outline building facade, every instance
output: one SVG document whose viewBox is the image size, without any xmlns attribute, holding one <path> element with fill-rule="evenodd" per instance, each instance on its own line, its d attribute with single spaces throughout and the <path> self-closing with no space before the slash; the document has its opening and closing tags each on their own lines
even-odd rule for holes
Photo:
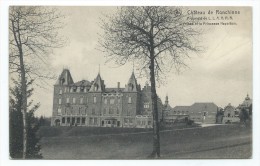
<svg viewBox="0 0 260 166">
<path fill-rule="evenodd" d="M 235 123 L 240 121 L 239 114 L 239 110 L 238 110 L 233 106 L 232 106 L 230 102 L 227 106 L 225 106 L 224 110 L 224 114 L 222 122 L 224 124 Z"/>
<path fill-rule="evenodd" d="M 164 122 L 170 124 L 170 123 L 174 123 L 179 120 L 183 120 L 188 118 L 188 119 L 192 120 L 197 123 L 204 123 L 211 124 L 216 123 L 216 115 L 219 108 L 216 104 L 212 103 L 195 103 L 190 106 L 176 106 L 173 108 L 170 107 L 168 103 L 168 97 L 166 97 L 165 108 L 164 106 L 163 116 L 164 114 L 163 118 Z"/>
<path fill-rule="evenodd" d="M 153 124 L 152 123 L 153 118 L 152 115 L 151 88 L 147 83 L 141 90 L 141 86 L 138 84 L 133 71 L 124 88 L 121 88 L 119 81 L 115 88 L 107 88 L 99 73 L 98 74 L 94 81 L 90 81 L 84 80 L 74 83 L 70 72 L 68 69 L 64 69 L 58 79 L 54 86 L 53 107 L 53 111 L 51 125 L 54 126 L 82 126 L 105 127 L 127 127 L 131 128 L 135 127 L 142 128 L 151 128 Z M 159 117 L 161 117 L 162 106 L 161 106 L 159 101 Z"/>
</svg>

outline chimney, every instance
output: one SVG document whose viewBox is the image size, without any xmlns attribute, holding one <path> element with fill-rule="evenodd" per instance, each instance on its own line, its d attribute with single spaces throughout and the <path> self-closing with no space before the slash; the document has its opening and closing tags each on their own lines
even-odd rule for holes
<svg viewBox="0 0 260 166">
<path fill-rule="evenodd" d="M 117 83 L 117 88 L 120 89 L 120 82 Z"/>
</svg>

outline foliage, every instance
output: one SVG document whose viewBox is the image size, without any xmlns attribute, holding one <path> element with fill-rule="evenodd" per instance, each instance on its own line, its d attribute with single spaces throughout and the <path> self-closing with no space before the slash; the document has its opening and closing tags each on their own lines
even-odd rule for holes
<svg viewBox="0 0 260 166">
<path fill-rule="evenodd" d="M 63 46 L 64 40 L 58 36 L 58 30 L 64 27 L 60 19 L 64 17 L 59 13 L 57 9 L 51 7 L 31 6 L 11 6 L 9 12 L 9 71 L 11 75 L 11 78 L 19 78 L 20 83 L 21 87 L 21 96 L 18 97 L 21 103 L 21 107 L 17 110 L 20 110 L 22 114 L 23 128 L 23 156 L 24 160 L 27 156 L 27 147 L 30 148 L 27 144 L 28 132 L 31 132 L 27 128 L 27 117 L 30 112 L 26 109 L 33 103 L 27 102 L 28 94 L 26 80 L 27 82 L 27 78 L 34 79 L 46 85 L 46 79 L 51 79 L 55 78 L 49 69 L 50 67 L 47 61 L 54 48 L 58 48 Z"/>
<path fill-rule="evenodd" d="M 22 104 L 21 85 L 19 81 L 12 80 L 15 85 L 13 88 L 10 88 L 9 112 L 10 134 L 10 145 L 9 143 L 10 151 L 10 156 L 15 159 L 24 157 L 23 156 L 23 119 L 21 110 Z M 39 108 L 40 104 L 38 103 L 34 105 L 32 100 L 31 100 L 28 105 L 28 110 L 29 110 L 26 115 L 27 119 L 27 151 L 26 158 L 42 158 L 41 154 L 40 153 L 39 138 L 36 137 L 36 132 L 38 131 L 39 127 L 40 124 L 38 119 L 34 116 L 34 112 Z M 28 99 L 32 94 L 33 92 L 33 88 L 29 88 L 27 91 L 27 95 Z M 28 88 L 32 85 L 33 81 L 31 81 L 27 83 Z"/>
</svg>

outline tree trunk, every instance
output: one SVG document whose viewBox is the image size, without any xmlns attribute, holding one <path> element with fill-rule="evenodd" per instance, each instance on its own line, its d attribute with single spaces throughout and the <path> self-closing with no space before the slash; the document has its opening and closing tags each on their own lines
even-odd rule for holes
<svg viewBox="0 0 260 166">
<path fill-rule="evenodd" d="M 21 72 L 21 83 L 22 99 L 22 105 L 23 121 L 23 159 L 27 158 L 26 157 L 27 151 L 27 121 L 26 117 L 27 109 L 27 88 L 25 75 L 25 71 L 23 61 L 23 54 L 21 55 L 20 56 Z"/>
<path fill-rule="evenodd" d="M 160 140 L 159 129 L 158 112 L 157 102 L 156 85 L 155 81 L 154 64 L 154 58 L 151 58 L 151 63 L 149 67 L 150 71 L 150 75 L 151 89 L 152 107 L 153 113 L 153 150 L 151 156 L 151 157 L 156 158 L 156 157 L 160 157 Z"/>
<path fill-rule="evenodd" d="M 14 20 L 12 20 L 12 30 L 14 37 L 16 43 L 18 48 L 19 54 L 19 58 L 21 77 L 21 88 L 22 102 L 21 111 L 23 115 L 23 159 L 27 158 L 26 157 L 27 151 L 27 121 L 26 117 L 27 109 L 27 89 L 25 72 L 23 52 L 22 44 L 20 36 L 19 25 L 19 19 L 15 22 L 17 22 L 17 29 L 15 29 Z"/>
</svg>

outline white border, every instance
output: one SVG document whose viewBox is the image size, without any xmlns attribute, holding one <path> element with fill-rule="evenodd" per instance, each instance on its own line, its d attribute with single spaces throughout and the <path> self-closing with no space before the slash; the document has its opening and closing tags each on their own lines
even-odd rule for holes
<svg viewBox="0 0 260 166">
<path fill-rule="evenodd" d="M 259 104 L 260 98 L 259 94 L 260 90 L 259 88 L 260 82 L 259 77 L 260 69 L 259 34 L 260 27 L 259 22 L 260 17 L 259 12 L 260 1 L 256 0 L 241 0 L 209 1 L 201 0 L 197 1 L 191 0 L 174 1 L 168 0 L 148 0 L 144 1 L 140 0 L 44 0 L 2 0 L 0 3 L 0 44 L 0 108 L 0 165 L 18 165 L 20 166 L 33 164 L 38 166 L 55 165 L 60 165 L 65 166 L 78 165 L 122 165 L 126 166 L 139 165 L 190 165 L 198 165 L 202 166 L 207 165 L 215 166 L 224 165 L 233 165 L 240 166 L 249 165 L 256 166 L 260 165 L 260 160 L 259 127 L 260 129 L 259 113 L 260 109 Z M 8 139 L 9 137 L 8 132 L 9 128 L 8 126 L 9 122 L 8 111 L 8 44 L 8 7 L 11 5 L 32 5 L 65 6 L 126 6 L 153 5 L 166 6 L 170 5 L 185 6 L 252 6 L 253 10 L 253 65 L 253 98 L 254 102 L 253 115 L 254 128 L 253 137 L 253 158 L 244 160 L 170 160 L 103 160 L 39 160 L 41 161 L 31 160 L 24 161 L 18 160 L 9 160 L 8 153 Z"/>
</svg>

